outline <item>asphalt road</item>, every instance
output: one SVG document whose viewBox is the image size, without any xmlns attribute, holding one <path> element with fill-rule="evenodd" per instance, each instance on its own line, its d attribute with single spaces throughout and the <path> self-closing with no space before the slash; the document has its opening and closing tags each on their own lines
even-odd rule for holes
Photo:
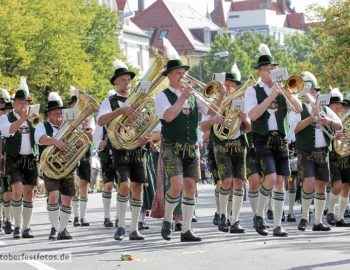
<svg viewBox="0 0 350 270">
<path fill-rule="evenodd" d="M 32 229 L 35 235 L 35 239 L 26 239 L 14 240 L 11 235 L 7 235 L 0 231 L 0 255 L 17 254 L 22 254 L 26 255 L 49 252 L 71 255 L 71 260 L 66 262 L 57 262 L 37 260 L 29 261 L 4 262 L 0 260 L 0 269 L 29 269 L 51 270 L 56 269 L 104 269 L 137 269 L 168 270 L 189 269 L 193 270 L 216 269 L 321 269 L 329 270 L 338 269 L 350 269 L 350 228 L 332 228 L 332 232 L 312 232 L 310 224 L 306 232 L 298 232 L 296 223 L 284 223 L 289 233 L 289 238 L 276 238 L 272 236 L 272 232 L 266 237 L 259 236 L 252 227 L 252 216 L 248 202 L 244 202 L 241 217 L 241 223 L 247 232 L 241 235 L 226 234 L 218 231 L 212 223 L 214 208 L 213 185 L 199 185 L 199 203 L 196 211 L 199 222 L 193 224 L 193 228 L 204 240 L 199 243 L 180 243 L 180 232 L 174 233 L 173 241 L 167 242 L 160 237 L 161 220 L 146 218 L 146 222 L 150 226 L 149 230 L 143 232 L 147 240 L 142 241 L 129 241 L 128 237 L 120 242 L 113 239 L 115 228 L 103 228 L 103 211 L 101 193 L 90 194 L 89 198 L 87 218 L 91 222 L 90 227 L 74 227 L 70 224 L 68 229 L 74 239 L 67 241 L 49 241 L 48 236 L 50 229 L 46 208 L 46 198 L 40 198 L 35 202 L 32 223 Z M 125 262 L 120 259 L 122 254 L 131 254 L 135 260 Z M 298 222 L 300 219 L 300 205 L 296 205 L 295 211 Z M 127 216 L 127 227 L 130 223 L 130 212 Z M 111 213 L 114 218 L 115 208 L 115 203 Z M 113 193 L 113 202 L 115 202 L 115 193 Z"/>
</svg>

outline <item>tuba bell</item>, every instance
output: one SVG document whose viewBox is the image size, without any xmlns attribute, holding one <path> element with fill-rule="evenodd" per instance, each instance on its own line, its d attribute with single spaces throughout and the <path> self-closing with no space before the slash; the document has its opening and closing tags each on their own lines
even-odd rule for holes
<svg viewBox="0 0 350 270">
<path fill-rule="evenodd" d="M 155 115 L 154 101 L 151 95 L 152 93 L 153 95 L 157 87 L 163 81 L 165 77 L 161 75 L 161 71 L 168 60 L 168 57 L 161 51 L 157 49 L 152 49 L 156 57 L 154 61 L 143 77 L 141 81 L 151 81 L 151 85 L 149 89 L 148 93 L 141 93 L 133 92 L 128 98 L 125 103 L 128 107 L 132 106 L 136 112 L 137 116 L 134 120 L 124 115 L 120 115 L 111 121 L 107 130 L 108 137 L 113 147 L 117 149 L 122 149 L 131 150 L 137 148 L 139 144 L 138 140 L 142 137 L 149 135 L 159 122 L 159 118 Z"/>
<path fill-rule="evenodd" d="M 77 90 L 77 95 L 78 101 L 75 108 L 77 112 L 77 117 L 71 121 L 66 121 L 54 138 L 63 141 L 70 146 L 68 152 L 61 151 L 53 146 L 46 147 L 41 156 L 40 161 L 40 167 L 41 173 L 52 179 L 59 179 L 63 178 L 73 171 L 77 164 L 89 149 L 90 141 L 88 137 L 83 131 L 78 129 L 81 123 L 90 115 L 98 112 L 99 108 L 99 103 L 89 95 L 80 90 Z"/>
<path fill-rule="evenodd" d="M 213 127 L 214 134 L 221 140 L 225 140 L 229 139 L 237 133 L 240 128 L 242 122 L 239 116 L 241 110 L 239 109 L 231 110 L 231 105 L 233 100 L 241 99 L 244 95 L 245 91 L 251 86 L 256 85 L 256 80 L 251 76 L 238 90 L 231 94 L 227 96 L 226 100 L 221 103 L 220 109 L 224 117 L 224 122 L 220 124 L 214 124 Z"/>
</svg>

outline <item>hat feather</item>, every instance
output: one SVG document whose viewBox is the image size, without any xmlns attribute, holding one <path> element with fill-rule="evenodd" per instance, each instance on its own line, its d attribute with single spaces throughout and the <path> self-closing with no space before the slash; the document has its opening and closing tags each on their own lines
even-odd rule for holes
<svg viewBox="0 0 350 270">
<path fill-rule="evenodd" d="M 163 44 L 165 51 L 165 53 L 168 58 L 168 60 L 176 60 L 181 58 L 176 50 L 167 38 L 163 38 Z"/>
<path fill-rule="evenodd" d="M 127 68 L 127 67 L 125 63 L 119 59 L 115 59 L 113 62 L 113 65 L 115 69 L 124 68 L 128 69 Z"/>
<path fill-rule="evenodd" d="M 48 101 L 57 101 L 61 104 L 63 104 L 63 102 L 61 98 L 57 92 L 50 92 L 48 97 Z"/>
<path fill-rule="evenodd" d="M 77 95 L 77 90 L 74 86 L 70 85 L 70 92 L 71 96 L 77 96 L 78 94 Z"/>
<path fill-rule="evenodd" d="M 10 101 L 11 97 L 9 93 L 6 89 L 0 88 L 1 97 L 6 101 Z"/>
<path fill-rule="evenodd" d="M 317 85 L 317 80 L 315 76 L 315 75 L 308 71 L 304 71 L 303 73 L 302 71 L 302 76 L 304 81 L 312 81 L 316 83 Z"/>
<path fill-rule="evenodd" d="M 112 89 L 108 91 L 108 96 L 110 97 L 116 94 L 116 91 L 113 89 Z"/>
<path fill-rule="evenodd" d="M 271 53 L 269 48 L 266 44 L 262 43 L 260 44 L 258 49 L 261 55 L 267 55 L 271 56 Z"/>
<path fill-rule="evenodd" d="M 330 93 L 331 97 L 339 97 L 341 101 L 342 99 L 343 101 L 343 95 L 340 91 L 339 88 L 334 88 L 332 89 L 331 89 Z"/>
<path fill-rule="evenodd" d="M 238 81 L 242 80 L 241 79 L 241 74 L 236 63 L 234 63 L 231 68 L 231 73 L 235 74 Z"/>
<path fill-rule="evenodd" d="M 25 76 L 20 76 L 20 82 L 19 89 L 22 90 L 26 91 L 27 93 L 28 96 L 29 94 L 29 88 L 27 83 L 26 78 Z"/>
</svg>

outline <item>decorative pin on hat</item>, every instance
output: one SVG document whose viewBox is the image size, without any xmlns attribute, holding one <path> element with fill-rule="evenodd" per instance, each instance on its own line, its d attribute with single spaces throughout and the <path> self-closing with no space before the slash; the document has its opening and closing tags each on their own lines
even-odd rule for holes
<svg viewBox="0 0 350 270">
<path fill-rule="evenodd" d="M 268 65 L 272 65 L 277 66 L 278 64 L 274 62 L 269 48 L 266 44 L 262 43 L 263 44 L 260 44 L 258 49 L 261 55 L 256 63 L 253 63 L 252 67 L 256 69 L 260 68 L 260 67 Z"/>
<path fill-rule="evenodd" d="M 339 88 L 333 88 L 332 90 L 331 88 L 330 95 L 330 100 L 329 105 L 335 103 L 343 103 L 343 95 L 340 91 Z"/>
<path fill-rule="evenodd" d="M 24 100 L 25 100 L 29 102 L 33 101 L 32 100 L 29 94 L 29 88 L 27 84 L 26 77 L 22 76 L 20 78 L 20 83 L 19 88 L 16 92 L 14 97 L 14 101 L 15 99 Z"/>
<path fill-rule="evenodd" d="M 167 63 L 166 68 L 166 70 L 162 72 L 162 75 L 165 76 L 171 71 L 178 68 L 183 68 L 187 71 L 189 68 L 190 70 L 190 66 L 183 64 L 178 53 L 168 39 L 164 38 L 163 39 L 163 45 L 165 50 L 165 54 L 166 54 L 169 60 Z"/>
<path fill-rule="evenodd" d="M 237 85 L 240 85 L 241 83 L 241 74 L 238 68 L 236 63 L 234 63 L 231 68 L 231 72 L 226 72 L 225 76 L 225 80 L 228 80 L 236 82 Z"/>
<path fill-rule="evenodd" d="M 66 108 L 63 104 L 63 102 L 61 98 L 57 92 L 50 92 L 48 97 L 48 101 L 47 110 L 44 112 L 46 113 L 52 110 L 57 109 L 62 109 Z"/>
<path fill-rule="evenodd" d="M 320 91 L 321 89 L 318 85 L 317 80 L 315 76 L 315 75 L 308 71 L 304 71 L 303 73 L 302 71 L 302 77 L 304 81 L 304 82 L 308 83 L 307 82 L 311 84 L 311 89 L 316 89 L 314 90 Z"/>
<path fill-rule="evenodd" d="M 128 69 L 125 63 L 122 61 L 118 59 L 115 59 L 113 63 L 115 70 L 114 74 L 110 80 L 111 84 L 114 85 L 114 83 L 115 79 L 122 75 L 129 74 L 131 78 L 131 81 L 135 76 L 136 74 L 133 72 L 128 70 Z"/>
</svg>

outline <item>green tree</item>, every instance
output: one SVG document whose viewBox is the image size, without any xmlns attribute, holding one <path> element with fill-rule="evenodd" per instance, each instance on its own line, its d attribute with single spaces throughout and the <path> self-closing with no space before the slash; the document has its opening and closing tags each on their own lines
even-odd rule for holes
<svg viewBox="0 0 350 270">
<path fill-rule="evenodd" d="M 57 91 L 67 98 L 69 94 L 69 85 L 73 85 L 88 92 L 100 100 L 106 96 L 110 84 L 108 79 L 113 72 L 112 62 L 116 57 L 124 59 L 120 52 L 117 42 L 120 26 L 117 14 L 105 7 L 97 5 L 96 1 L 72 0 L 62 0 L 58 1 L 52 0 L 43 1 L 39 0 L 0 0 L 0 83 L 4 86 L 18 85 L 20 75 L 26 76 L 32 96 L 45 107 L 46 103 L 46 97 L 49 91 Z"/>
</svg>

